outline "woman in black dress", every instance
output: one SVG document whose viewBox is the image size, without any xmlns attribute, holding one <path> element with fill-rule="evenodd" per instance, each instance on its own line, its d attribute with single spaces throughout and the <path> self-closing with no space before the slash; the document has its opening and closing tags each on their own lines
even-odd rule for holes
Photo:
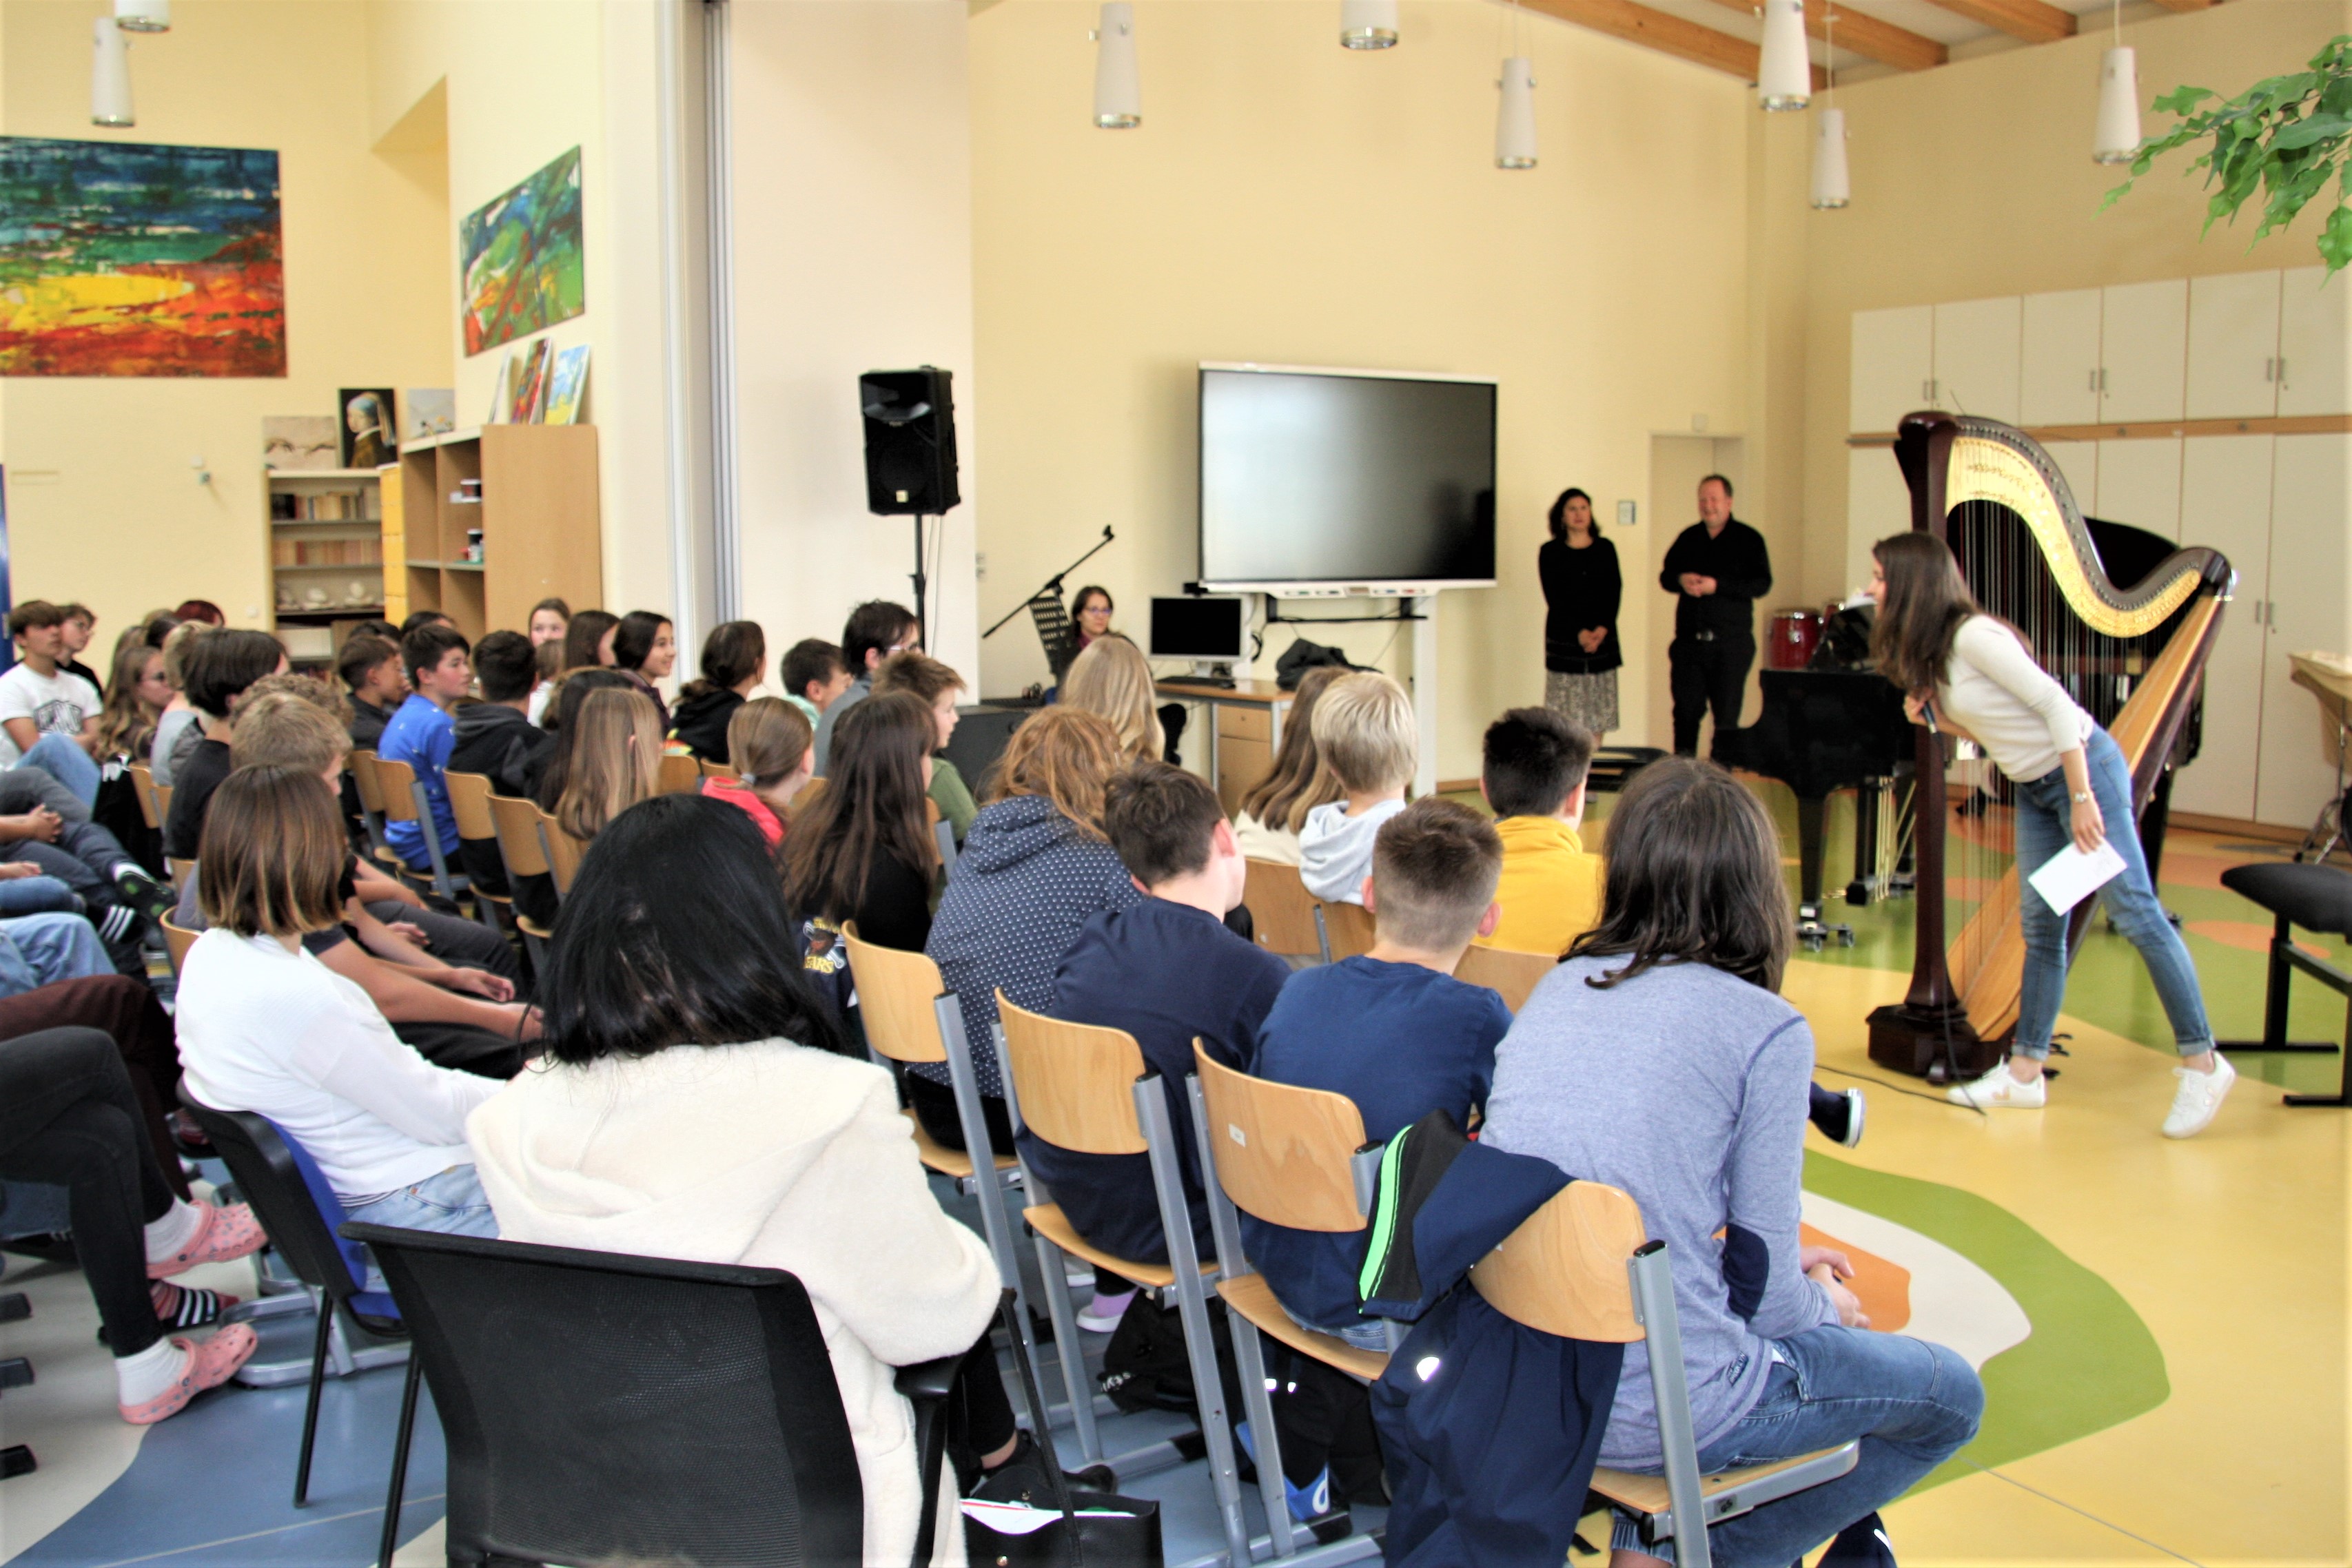
<svg viewBox="0 0 2352 1568">
<path fill-rule="evenodd" d="M 1622 583 L 1613 545 L 1600 534 L 1590 497 L 1580 488 L 1569 488 L 1554 503 L 1548 513 L 1551 538 L 1538 550 L 1538 575 L 1548 608 L 1545 633 L 1546 706 L 1591 731 L 1597 738 L 1619 726 L 1617 672 L 1622 661 L 1616 625 Z"/>
</svg>

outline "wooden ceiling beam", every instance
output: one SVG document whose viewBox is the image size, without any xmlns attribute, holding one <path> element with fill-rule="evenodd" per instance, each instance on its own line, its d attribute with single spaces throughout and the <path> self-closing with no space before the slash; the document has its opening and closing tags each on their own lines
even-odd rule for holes
<svg viewBox="0 0 2352 1568">
<path fill-rule="evenodd" d="M 1944 44 L 1855 11 L 1842 4 L 1828 6 L 1816 0 L 1806 7 L 1808 29 L 1813 37 L 1827 39 L 1829 14 L 1834 10 L 1836 40 L 1840 46 L 1878 62 L 1906 70 L 1928 69 L 1948 63 L 1948 52 Z M 1753 16 L 1754 0 L 1717 0 L 1727 8 Z"/>
<path fill-rule="evenodd" d="M 2155 4 L 2167 9 L 2177 12 L 2189 12 L 2206 9 L 2221 3 L 2221 0 L 2154 0 Z"/>
<path fill-rule="evenodd" d="M 2048 43 L 2072 37 L 2078 31 L 2076 16 L 2038 0 L 1930 0 L 1934 5 L 2029 43 Z"/>
<path fill-rule="evenodd" d="M 1629 0 L 1521 0 L 1527 9 L 1733 75 L 1751 84 L 1758 78 L 1759 47 L 1738 37 Z M 1811 71 L 1816 90 L 1823 85 L 1826 74 L 1817 66 Z"/>
</svg>

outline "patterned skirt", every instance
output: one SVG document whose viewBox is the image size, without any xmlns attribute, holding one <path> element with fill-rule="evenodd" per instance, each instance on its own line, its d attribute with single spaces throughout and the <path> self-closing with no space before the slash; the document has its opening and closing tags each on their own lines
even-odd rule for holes
<svg viewBox="0 0 2352 1568">
<path fill-rule="evenodd" d="M 1610 670 L 1593 674 L 1570 674 L 1547 671 L 1545 706 L 1591 731 L 1598 738 L 1619 727 L 1617 671 Z"/>
</svg>

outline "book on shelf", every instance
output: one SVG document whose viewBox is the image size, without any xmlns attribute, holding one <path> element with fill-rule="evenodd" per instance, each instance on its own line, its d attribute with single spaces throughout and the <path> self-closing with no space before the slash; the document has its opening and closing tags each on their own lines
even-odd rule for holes
<svg viewBox="0 0 2352 1568">
<path fill-rule="evenodd" d="M 348 491 L 324 491 L 306 493 L 273 492 L 270 497 L 272 521 L 381 521 L 381 514 L 374 491 L 355 489 Z"/>
<path fill-rule="evenodd" d="M 381 539 L 370 538 L 309 540 L 274 539 L 271 543 L 274 567 L 381 565 L 383 559 Z"/>
</svg>

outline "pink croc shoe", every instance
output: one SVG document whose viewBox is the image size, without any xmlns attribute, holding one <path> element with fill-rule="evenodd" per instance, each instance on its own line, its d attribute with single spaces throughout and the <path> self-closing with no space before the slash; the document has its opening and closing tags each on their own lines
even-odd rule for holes
<svg viewBox="0 0 2352 1568">
<path fill-rule="evenodd" d="M 180 1250 L 166 1259 L 150 1261 L 146 1269 L 151 1280 L 169 1278 L 203 1264 L 230 1260 L 251 1254 L 268 1243 L 268 1237 L 247 1205 L 218 1206 L 199 1202 L 200 1223 L 195 1233 Z"/>
<path fill-rule="evenodd" d="M 121 1418 L 133 1425 L 153 1425 L 182 1410 L 197 1393 L 218 1386 L 235 1375 L 257 1350 L 257 1335 L 248 1324 L 239 1323 L 226 1326 L 202 1343 L 186 1338 L 174 1338 L 171 1343 L 189 1354 L 180 1375 L 160 1395 L 137 1406 L 118 1405 Z"/>
</svg>

